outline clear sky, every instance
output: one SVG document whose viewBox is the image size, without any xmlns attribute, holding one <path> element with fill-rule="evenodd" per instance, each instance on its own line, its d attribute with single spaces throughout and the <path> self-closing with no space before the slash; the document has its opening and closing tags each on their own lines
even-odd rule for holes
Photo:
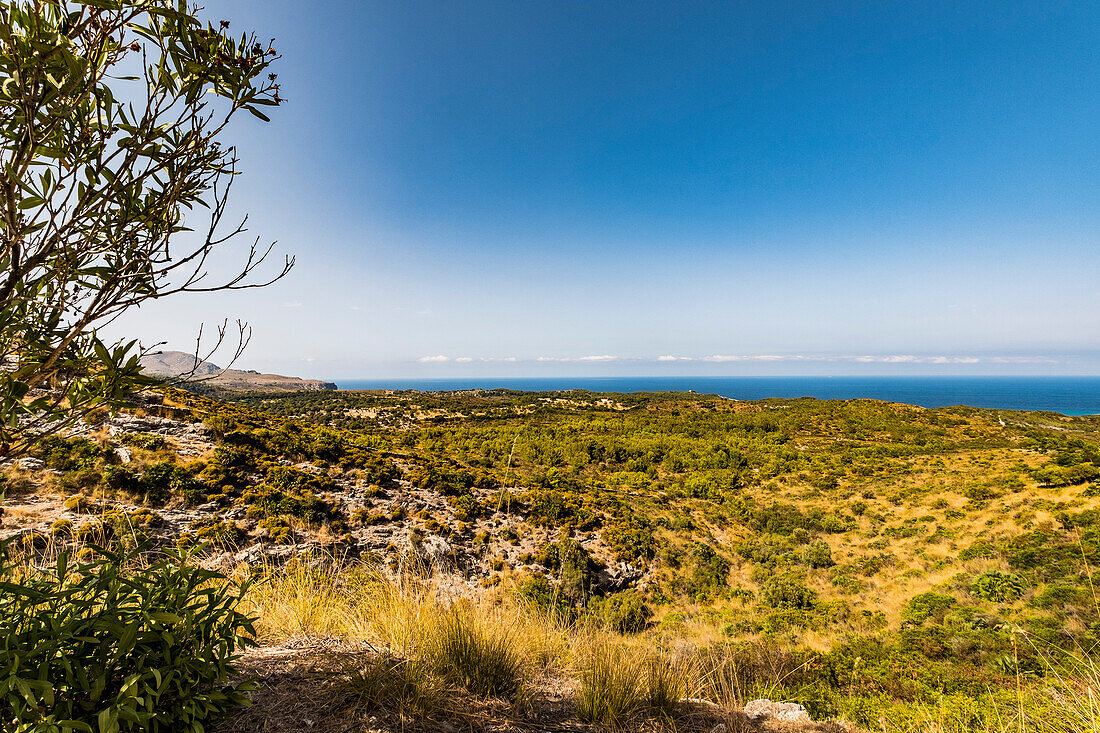
<svg viewBox="0 0 1100 733">
<path fill-rule="evenodd" d="M 200 324 L 242 317 L 256 332 L 240 367 L 323 378 L 668 374 L 1100 374 L 1100 52 L 1100 3 L 1086 2 L 575 2 L 207 0 L 207 15 L 276 39 L 285 104 L 267 126 L 249 118 L 230 131 L 245 170 L 235 185 L 234 208 L 250 214 L 250 233 L 297 257 L 296 269 L 275 287 L 226 295 L 168 299 L 122 321 L 111 331 L 188 351 Z"/>
</svg>

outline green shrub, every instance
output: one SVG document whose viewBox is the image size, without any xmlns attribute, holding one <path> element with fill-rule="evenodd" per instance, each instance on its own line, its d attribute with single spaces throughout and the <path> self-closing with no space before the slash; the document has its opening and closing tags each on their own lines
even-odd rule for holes
<svg viewBox="0 0 1100 733">
<path fill-rule="evenodd" d="M 816 594 L 806 586 L 803 578 L 797 574 L 787 573 L 773 576 L 764 583 L 760 590 L 761 602 L 768 607 L 779 608 L 808 609 L 813 607 L 816 602 Z"/>
<path fill-rule="evenodd" d="M 607 629 L 622 634 L 641 632 L 653 617 L 653 612 L 642 595 L 635 591 L 630 590 L 591 600 L 589 611 L 595 615 Z"/>
<path fill-rule="evenodd" d="M 562 595 L 573 603 L 583 602 L 588 595 L 597 565 L 583 546 L 573 538 L 567 537 L 558 542 L 546 544 L 536 555 L 536 561 L 558 575 L 559 589 Z"/>
<path fill-rule="evenodd" d="M 97 468 L 102 460 L 108 459 L 114 455 L 112 450 L 90 440 L 82 438 L 67 438 L 56 436 L 50 436 L 38 442 L 36 453 L 48 467 L 62 471 L 89 470 Z"/>
<path fill-rule="evenodd" d="M 76 540 L 103 548 L 118 549 L 133 551 L 150 540 L 150 529 L 163 525 L 163 517 L 145 508 L 129 512 L 113 508 L 104 512 L 94 519 L 79 526 L 74 533 Z"/>
<path fill-rule="evenodd" d="M 516 592 L 519 598 L 525 603 L 540 612 L 550 614 L 556 619 L 566 623 L 572 622 L 576 617 L 576 609 L 556 588 L 544 575 L 533 575 L 524 579 L 518 586 Z"/>
<path fill-rule="evenodd" d="M 803 559 L 806 564 L 813 568 L 825 568 L 833 566 L 835 564 L 832 557 L 831 549 L 828 543 L 823 540 L 817 540 L 812 542 L 803 549 Z"/>
<path fill-rule="evenodd" d="M 687 581 L 688 585 L 687 589 L 690 594 L 698 596 L 707 595 L 726 586 L 729 573 L 729 563 L 719 555 L 708 545 L 701 543 L 695 543 L 690 552 L 690 567 Z"/>
<path fill-rule="evenodd" d="M 941 622 L 948 611 L 956 604 L 956 600 L 952 596 L 929 591 L 913 597 L 906 605 L 901 615 L 902 620 L 907 623 L 915 625 L 922 625 L 927 619 L 932 619 L 937 622 Z"/>
<path fill-rule="evenodd" d="M 281 489 L 265 484 L 261 484 L 243 492 L 239 502 L 248 506 L 247 514 L 251 518 L 286 516 L 296 517 L 312 524 L 330 515 L 331 507 L 307 488 L 291 488 Z"/>
<path fill-rule="evenodd" d="M 258 523 L 260 528 L 266 530 L 272 541 L 278 544 L 285 544 L 293 541 L 293 530 L 290 524 L 285 518 L 275 516 L 262 518 Z"/>
<path fill-rule="evenodd" d="M 121 436 L 121 442 L 130 446 L 148 450 L 157 450 L 166 446 L 168 441 L 162 436 L 149 433 L 127 433 Z"/>
<path fill-rule="evenodd" d="M 129 468 L 122 466 L 107 466 L 103 469 L 101 485 L 111 493 L 131 495 L 138 493 L 138 481 L 136 476 Z"/>
<path fill-rule="evenodd" d="M 231 520 L 224 520 L 218 517 L 206 517 L 194 521 L 189 526 L 190 533 L 186 533 L 182 538 L 191 539 L 188 535 L 193 532 L 193 538 L 199 542 L 208 542 L 218 549 L 235 548 L 240 540 L 245 536 L 244 530 L 235 522 Z"/>
<path fill-rule="evenodd" d="M 0 553 L 0 696 L 6 730 L 21 733 L 56 731 L 202 731 L 204 723 L 225 713 L 230 706 L 246 702 L 249 685 L 224 686 L 241 649 L 252 645 L 253 620 L 235 609 L 240 593 L 219 573 L 191 565 L 185 555 L 174 555 L 145 568 L 127 569 L 135 558 L 108 553 L 96 554 L 96 562 L 74 562 L 64 553 L 53 568 L 27 576 Z"/>
<path fill-rule="evenodd" d="M 69 511 L 79 514 L 90 514 L 100 510 L 102 508 L 99 503 L 83 495 L 76 494 L 66 498 L 64 502 L 64 508 Z"/>
<path fill-rule="evenodd" d="M 182 466 L 165 461 L 148 465 L 138 480 L 138 486 L 144 501 L 160 505 L 166 502 L 175 495 L 180 497 L 187 501 L 200 486 L 192 477 L 190 472 Z"/>
<path fill-rule="evenodd" d="M 984 600 L 1000 603 L 1017 600 L 1023 593 L 1025 588 L 1024 580 L 1018 575 L 994 570 L 988 570 L 975 577 L 971 585 L 971 593 L 975 596 Z"/>
</svg>

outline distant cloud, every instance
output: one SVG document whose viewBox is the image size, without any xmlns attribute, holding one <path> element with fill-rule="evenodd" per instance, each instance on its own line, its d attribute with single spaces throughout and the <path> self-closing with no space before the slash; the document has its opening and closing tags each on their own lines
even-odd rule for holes
<svg viewBox="0 0 1100 733">
<path fill-rule="evenodd" d="M 911 364 L 974 364 L 981 363 L 982 359 L 971 356 L 942 356 L 888 355 L 873 356 L 869 355 L 861 355 L 844 359 L 861 363 L 877 363 L 896 364 L 900 363 Z"/>
<path fill-rule="evenodd" d="M 809 358 L 801 355 L 789 355 L 785 356 L 775 355 L 710 355 L 700 359 L 706 362 L 766 362 L 789 361 L 803 361 Z"/>
<path fill-rule="evenodd" d="M 620 357 L 609 355 L 589 355 L 591 356 L 573 357 L 561 357 L 539 356 L 534 360 L 538 362 L 567 363 L 590 362 L 607 362 L 618 361 Z"/>
<path fill-rule="evenodd" d="M 293 301 L 288 301 L 283 303 L 283 308 L 300 308 L 304 304 L 300 301 L 295 300 Z"/>
<path fill-rule="evenodd" d="M 850 354 L 715 354 L 707 356 L 680 356 L 669 354 L 652 357 L 623 357 L 605 354 L 573 356 L 503 357 L 477 357 L 465 356 L 452 359 L 444 355 L 424 356 L 417 360 L 422 363 L 469 363 L 473 362 L 490 363 L 547 363 L 570 364 L 607 363 L 617 362 L 638 364 L 653 363 L 674 363 L 687 362 L 760 364 L 765 363 L 841 363 L 903 365 L 926 364 L 935 365 L 1010 364 L 1056 364 L 1059 360 L 1043 356 L 991 356 L 953 355 L 873 354 L 854 355 Z"/>
</svg>

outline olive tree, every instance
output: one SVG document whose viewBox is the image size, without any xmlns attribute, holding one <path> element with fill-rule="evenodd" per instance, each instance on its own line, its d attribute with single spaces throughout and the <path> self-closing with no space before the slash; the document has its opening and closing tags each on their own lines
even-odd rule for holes
<svg viewBox="0 0 1100 733">
<path fill-rule="evenodd" d="M 226 21 L 205 21 L 200 9 L 180 0 L 24 0 L 0 3 L 0 360 L 0 456 L 18 455 L 42 434 L 60 429 L 95 409 L 117 407 L 132 390 L 150 382 L 141 374 L 137 342 L 106 343 L 99 330 L 126 311 L 150 300 L 182 293 L 258 287 L 284 275 L 294 263 L 288 257 L 263 278 L 256 272 L 272 249 L 254 241 L 233 273 L 215 279 L 210 254 L 244 231 L 244 222 L 224 224 L 227 196 L 238 164 L 234 148 L 223 141 L 229 123 L 244 110 L 265 121 L 264 108 L 280 105 L 279 85 L 269 68 L 279 55 L 253 34 L 234 35 Z M 238 346 L 247 341 L 247 326 L 240 325 Z"/>
</svg>

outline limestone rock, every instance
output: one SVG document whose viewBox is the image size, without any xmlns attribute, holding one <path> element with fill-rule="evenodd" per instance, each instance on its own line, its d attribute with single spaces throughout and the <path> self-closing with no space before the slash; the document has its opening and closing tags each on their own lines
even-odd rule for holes
<svg viewBox="0 0 1100 733">
<path fill-rule="evenodd" d="M 744 710 L 745 715 L 755 721 L 770 719 L 785 722 L 813 722 L 805 707 L 796 703 L 775 702 L 765 699 L 755 699 L 745 705 Z"/>
</svg>

